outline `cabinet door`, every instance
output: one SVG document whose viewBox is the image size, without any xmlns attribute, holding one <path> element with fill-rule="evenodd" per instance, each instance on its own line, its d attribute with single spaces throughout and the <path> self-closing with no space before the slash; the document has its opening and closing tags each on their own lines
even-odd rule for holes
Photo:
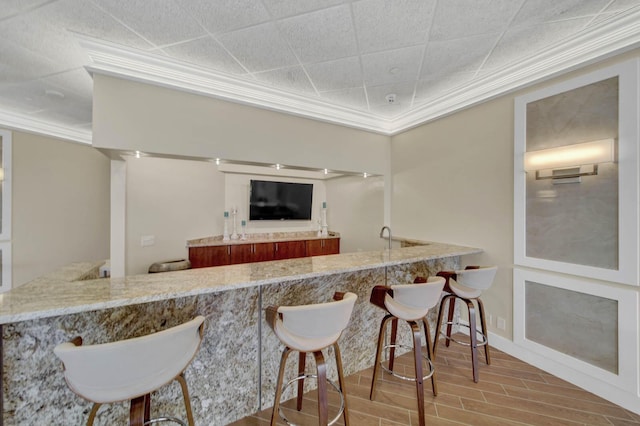
<svg viewBox="0 0 640 426">
<path fill-rule="evenodd" d="M 316 239 L 312 240 L 307 240 L 306 243 L 306 255 L 309 256 L 315 256 L 322 255 L 323 253 L 323 244 L 321 244 L 325 241 L 321 239 Z"/>
<path fill-rule="evenodd" d="M 329 255 L 330 254 L 339 254 L 340 252 L 340 239 L 338 238 L 333 238 L 324 240 L 323 239 L 324 243 L 323 254 Z"/>
<path fill-rule="evenodd" d="M 306 245 L 304 239 L 299 241 L 293 241 L 279 242 L 275 243 L 274 258 L 275 260 L 295 258 L 304 257 L 306 254 Z"/>
<path fill-rule="evenodd" d="M 275 251 L 274 243 L 257 243 L 253 245 L 253 252 L 252 261 L 255 262 L 274 260 L 274 249 Z"/>
<path fill-rule="evenodd" d="M 189 247 L 189 258 L 192 268 L 198 268 L 214 266 L 227 265 L 230 263 L 230 255 L 229 246 L 206 246 L 202 247 Z"/>
<path fill-rule="evenodd" d="M 236 264 L 252 262 L 253 260 L 253 244 L 241 244 L 237 245 L 230 245 L 230 264 Z"/>
</svg>

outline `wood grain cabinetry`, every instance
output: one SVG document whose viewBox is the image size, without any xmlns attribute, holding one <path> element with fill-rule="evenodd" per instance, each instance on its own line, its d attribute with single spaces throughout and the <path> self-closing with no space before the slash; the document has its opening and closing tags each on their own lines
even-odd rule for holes
<svg viewBox="0 0 640 426">
<path fill-rule="evenodd" d="M 256 243 L 237 243 L 225 245 L 213 246 L 189 247 L 189 258 L 192 268 L 197 268 L 274 260 L 279 260 L 339 253 L 340 242 L 339 238 L 331 238 L 327 239 L 319 239 L 284 241 Z"/>
<path fill-rule="evenodd" d="M 263 261 L 274 260 L 274 243 L 253 243 L 251 244 L 242 244 L 230 246 L 231 248 L 231 259 L 230 263 L 234 264 L 256 262 Z"/>
<path fill-rule="evenodd" d="M 296 241 L 286 241 L 274 243 L 275 245 L 274 259 L 277 260 L 305 257 L 307 256 L 306 251 L 306 244 L 305 240 L 300 240 Z"/>
<path fill-rule="evenodd" d="M 306 244 L 306 248 L 307 256 L 313 256 L 335 254 L 339 254 L 339 246 L 340 240 L 336 238 L 328 239 L 307 240 Z"/>
<path fill-rule="evenodd" d="M 230 265 L 230 246 L 205 246 L 201 247 L 189 247 L 189 258 L 192 268 L 197 268 L 213 266 Z"/>
</svg>

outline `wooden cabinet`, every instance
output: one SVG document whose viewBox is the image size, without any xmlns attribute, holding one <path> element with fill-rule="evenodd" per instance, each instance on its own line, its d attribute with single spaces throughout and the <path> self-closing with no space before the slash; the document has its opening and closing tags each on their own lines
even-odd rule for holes
<svg viewBox="0 0 640 426">
<path fill-rule="evenodd" d="M 189 247 L 189 258 L 192 268 L 198 268 L 214 266 L 229 265 L 230 263 L 230 246 L 205 246 L 201 247 Z"/>
<path fill-rule="evenodd" d="M 288 241 L 273 243 L 275 244 L 274 259 L 277 260 L 306 257 L 306 244 L 305 240 L 300 240 L 298 241 Z"/>
<path fill-rule="evenodd" d="M 307 256 L 313 256 L 333 254 L 339 254 L 339 244 L 340 240 L 336 238 L 331 239 L 325 239 L 307 240 L 306 245 L 306 252 Z"/>
<path fill-rule="evenodd" d="M 272 242 L 252 243 L 235 243 L 226 245 L 193 247 L 189 247 L 189 258 L 192 268 L 197 268 L 274 260 L 278 260 L 339 253 L 340 242 L 339 238 L 331 238 L 327 239 L 316 239 Z"/>
<path fill-rule="evenodd" d="M 254 243 L 250 244 L 240 244 L 231 246 L 230 263 L 234 264 L 256 262 L 274 260 L 274 243 Z"/>
</svg>

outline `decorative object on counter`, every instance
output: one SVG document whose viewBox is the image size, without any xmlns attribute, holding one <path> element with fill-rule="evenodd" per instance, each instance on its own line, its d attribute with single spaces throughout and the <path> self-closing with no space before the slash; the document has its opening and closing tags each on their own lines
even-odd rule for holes
<svg viewBox="0 0 640 426">
<path fill-rule="evenodd" d="M 197 316 L 193 320 L 169 329 L 141 337 L 109 343 L 82 346 L 82 337 L 77 337 L 69 342 L 63 343 L 55 347 L 54 352 L 63 363 L 65 379 L 70 389 L 79 396 L 94 403 L 86 425 L 92 426 L 99 408 L 103 404 L 130 400 L 130 424 L 148 424 L 167 421 L 185 425 L 184 421 L 171 417 L 163 417 L 156 419 L 150 419 L 150 403 L 151 393 L 176 379 L 181 386 L 189 426 L 194 426 L 194 421 L 184 372 L 197 352 L 202 341 L 205 317 Z"/>
<path fill-rule="evenodd" d="M 178 260 L 173 260 L 162 262 L 157 262 L 152 264 L 149 268 L 148 272 L 151 273 L 168 272 L 182 270 L 191 269 L 191 262 L 187 259 L 180 259 Z"/>
<path fill-rule="evenodd" d="M 287 424 L 291 424 L 280 411 L 280 401 L 283 390 L 297 382 L 297 411 L 302 410 L 304 379 L 313 378 L 317 379 L 318 397 L 318 413 L 320 425 L 332 425 L 344 415 L 344 425 L 349 426 L 347 403 L 340 350 L 337 342 L 348 324 L 357 298 L 357 294 L 336 292 L 333 297 L 334 302 L 296 306 L 271 306 L 266 309 L 266 321 L 285 347 L 281 359 L 271 420 L 271 426 L 275 426 L 278 414 Z M 327 379 L 327 368 L 322 350 L 333 346 L 336 362 L 339 386 Z M 287 358 L 294 351 L 299 352 L 298 376 L 282 387 Z M 337 415 L 330 422 L 328 416 L 327 382 L 340 394 L 341 405 Z M 317 374 L 306 374 L 305 370 L 307 353 L 314 353 Z"/>
<path fill-rule="evenodd" d="M 229 213 L 230 212 L 226 211 L 224 213 L 224 226 L 223 237 L 223 241 L 228 241 L 230 240 L 229 236 L 228 227 L 228 223 Z"/>
<path fill-rule="evenodd" d="M 321 232 L 322 230 L 321 225 L 321 221 L 319 218 L 317 221 L 318 230 L 317 231 L 317 237 L 321 237 Z"/>
<path fill-rule="evenodd" d="M 426 317 L 430 309 L 437 305 L 445 283 L 445 279 L 441 277 L 431 277 L 427 279 L 416 279 L 413 284 L 407 284 L 391 286 L 375 286 L 371 292 L 370 303 L 386 311 L 386 315 L 382 321 L 379 334 L 370 394 L 370 399 L 373 400 L 380 368 L 398 378 L 415 382 L 418 406 L 419 426 L 425 426 L 423 380 L 431 378 L 433 395 L 437 396 L 437 388 L 430 335 L 429 323 Z M 413 340 L 414 365 L 415 377 L 404 376 L 394 371 L 395 348 L 409 348 L 397 343 L 397 335 L 398 319 L 406 321 L 411 328 Z M 427 354 L 423 356 L 419 322 L 423 323 Z M 391 320 L 391 333 L 389 344 L 385 345 L 387 324 Z M 423 375 L 423 358 L 427 361 L 428 373 Z M 388 365 L 384 366 L 383 353 L 389 351 L 387 358 Z"/>
<path fill-rule="evenodd" d="M 246 228 L 246 221 L 244 220 L 241 221 L 242 232 L 240 240 L 246 240 L 246 232 L 245 234 Z"/>
<path fill-rule="evenodd" d="M 472 361 L 473 381 L 477 383 L 479 379 L 478 353 L 477 346 L 484 346 L 486 363 L 490 366 L 490 358 L 487 329 L 484 308 L 480 296 L 484 290 L 488 289 L 492 284 L 497 270 L 495 266 L 489 267 L 467 266 L 464 270 L 439 272 L 437 276 L 444 277 L 446 281 L 444 290 L 446 294 L 441 301 L 437 324 L 439 328 L 446 324 L 446 333 L 442 333 L 436 330 L 434 341 L 434 356 L 435 356 L 440 335 L 446 339 L 446 347 L 453 341 L 463 345 L 470 346 Z M 469 325 L 453 322 L 456 298 L 468 304 Z M 460 341 L 451 336 L 453 325 L 460 327 L 469 327 L 469 341 Z M 482 330 L 477 330 L 475 306 L 473 300 L 477 302 Z M 442 319 L 447 301 L 449 301 L 448 320 L 442 325 Z"/>
<path fill-rule="evenodd" d="M 230 239 L 235 240 L 239 239 L 239 237 L 237 231 L 237 215 L 238 211 L 236 206 L 231 209 L 232 221 L 232 233 Z"/>
<path fill-rule="evenodd" d="M 321 216 L 321 236 L 323 237 L 327 237 L 328 235 L 328 227 L 326 213 L 327 207 L 327 203 L 323 201 L 322 205 Z"/>
</svg>

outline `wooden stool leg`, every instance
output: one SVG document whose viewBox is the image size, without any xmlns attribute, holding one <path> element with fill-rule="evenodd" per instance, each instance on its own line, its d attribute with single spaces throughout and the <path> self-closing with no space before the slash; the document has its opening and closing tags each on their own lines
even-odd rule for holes
<svg viewBox="0 0 640 426">
<path fill-rule="evenodd" d="M 279 415 L 279 410 L 280 400 L 282 392 L 282 386 L 286 363 L 287 358 L 291 351 L 291 349 L 285 346 L 281 359 L 279 370 L 278 379 L 276 385 L 276 391 L 272 414 L 271 419 L 271 426 L 275 426 L 277 418 Z"/>
<path fill-rule="evenodd" d="M 467 304 L 468 308 L 469 322 L 469 327 L 470 343 L 472 362 L 473 381 L 477 383 L 479 379 L 479 371 L 477 351 L 477 342 L 476 319 L 475 306 L 472 301 L 467 299 L 463 299 Z"/>
<path fill-rule="evenodd" d="M 424 400 L 423 377 L 421 344 L 420 329 L 416 322 L 410 320 L 409 325 L 411 326 L 413 337 L 414 357 L 415 369 L 416 389 L 418 408 L 419 426 L 425 426 L 424 405 Z"/>
<path fill-rule="evenodd" d="M 345 426 L 349 426 L 348 406 L 347 401 L 347 394 L 345 386 L 341 356 L 340 350 L 337 342 L 333 345 L 336 361 L 337 371 L 338 373 L 340 392 L 341 390 L 344 403 L 344 407 L 343 416 Z"/>
<path fill-rule="evenodd" d="M 187 416 L 188 425 L 193 426 L 195 425 L 192 411 L 187 383 L 183 372 L 178 377 L 177 375 L 176 379 L 179 383 L 181 387 L 184 401 L 185 408 Z"/>
<path fill-rule="evenodd" d="M 387 322 L 394 317 L 391 315 L 386 315 L 382 320 L 379 332 L 377 349 L 375 358 L 374 369 L 371 387 L 370 394 L 370 400 L 373 400 L 374 396 L 375 388 L 380 367 L 381 356 L 383 351 L 385 330 Z"/>
<path fill-rule="evenodd" d="M 129 426 L 143 426 L 145 422 L 149 420 L 150 414 L 150 394 L 145 394 L 145 395 L 135 398 L 130 401 L 130 411 Z"/>
<path fill-rule="evenodd" d="M 394 318 L 392 321 L 391 328 L 390 345 L 389 362 L 388 367 L 390 371 L 394 371 L 393 370 L 395 355 L 395 349 L 394 345 L 396 344 L 398 324 L 398 319 Z"/>
<path fill-rule="evenodd" d="M 442 327 L 442 321 L 447 300 L 454 296 L 449 294 L 443 297 L 440 303 L 438 318 L 436 324 L 436 328 L 434 338 L 433 352 L 434 360 L 436 355 L 440 334 L 440 330 Z"/>
<path fill-rule="evenodd" d="M 299 412 L 302 408 L 303 397 L 304 389 L 304 377 L 298 381 L 297 392 L 297 402 L 296 407 Z M 299 354 L 298 373 L 298 377 L 305 375 L 306 363 L 306 352 L 300 352 Z"/>
<path fill-rule="evenodd" d="M 487 365 L 490 365 L 490 351 L 488 341 L 488 336 L 486 320 L 484 308 L 483 303 L 480 298 L 476 298 L 479 310 L 479 315 L 481 323 L 482 332 L 484 336 L 486 343 L 484 346 L 485 352 L 485 357 Z"/>
<path fill-rule="evenodd" d="M 429 323 L 426 317 L 422 321 L 423 323 L 425 334 L 426 345 L 428 357 L 432 363 L 433 373 L 431 377 L 433 395 L 437 397 L 437 385 L 436 378 L 435 365 L 433 364 L 434 358 L 431 341 L 431 335 Z"/>
<path fill-rule="evenodd" d="M 450 336 L 451 338 L 452 328 L 452 324 L 454 316 L 455 310 L 456 296 L 451 296 L 453 297 L 448 297 L 449 301 L 448 315 L 447 324 L 446 334 L 447 338 L 445 343 L 448 348 L 449 346 L 451 341 Z"/>
<path fill-rule="evenodd" d="M 319 426 L 328 426 L 328 404 L 327 385 L 326 364 L 324 360 L 324 357 L 321 351 L 316 351 L 314 354 L 317 369 L 318 403 L 318 410 Z"/>
<path fill-rule="evenodd" d="M 87 422 L 87 426 L 93 426 L 94 420 L 96 416 L 98 410 L 101 406 L 103 404 L 98 403 L 94 403 Z"/>
</svg>

